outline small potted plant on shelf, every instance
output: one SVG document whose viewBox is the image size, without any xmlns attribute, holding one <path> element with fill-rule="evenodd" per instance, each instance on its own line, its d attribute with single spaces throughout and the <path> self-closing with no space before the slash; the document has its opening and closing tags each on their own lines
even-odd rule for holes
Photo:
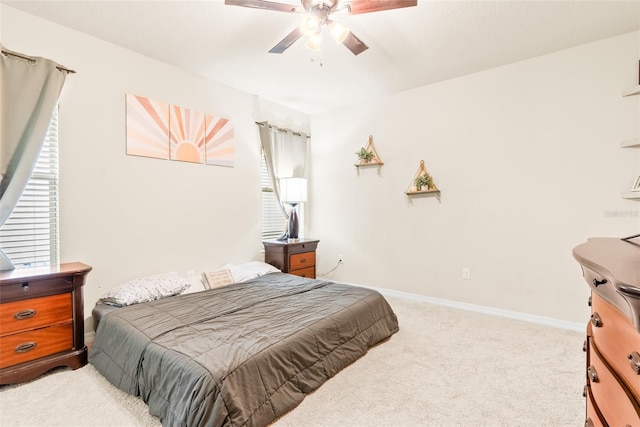
<svg viewBox="0 0 640 427">
<path fill-rule="evenodd" d="M 428 190 L 432 189 L 434 185 L 432 176 L 428 172 L 424 172 L 423 174 L 419 176 L 415 179 L 415 183 L 417 191 L 422 191 L 425 186 L 427 191 Z"/>
<path fill-rule="evenodd" d="M 375 156 L 373 152 L 371 151 L 366 150 L 366 148 L 362 148 L 357 152 L 355 153 L 361 161 L 363 161 L 366 163 L 372 162 L 370 161 L 373 160 Z"/>
</svg>

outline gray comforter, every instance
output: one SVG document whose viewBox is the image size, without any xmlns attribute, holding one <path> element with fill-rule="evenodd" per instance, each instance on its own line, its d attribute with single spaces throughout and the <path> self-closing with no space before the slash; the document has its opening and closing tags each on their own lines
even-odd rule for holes
<svg viewBox="0 0 640 427">
<path fill-rule="evenodd" d="M 110 382 L 128 393 L 141 396 L 148 405 L 151 414 L 159 416 L 165 426 L 263 426 L 295 407 L 311 392 L 339 371 L 366 353 L 368 348 L 398 331 L 397 319 L 385 299 L 373 290 L 318 280 L 311 280 L 275 272 L 248 282 L 117 309 L 103 318 L 98 328 L 89 360 Z"/>
</svg>

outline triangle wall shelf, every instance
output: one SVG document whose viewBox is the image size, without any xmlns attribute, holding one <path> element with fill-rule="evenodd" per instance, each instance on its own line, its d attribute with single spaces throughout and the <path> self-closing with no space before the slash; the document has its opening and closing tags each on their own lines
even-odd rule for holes
<svg viewBox="0 0 640 427">
<path fill-rule="evenodd" d="M 638 186 L 639 181 L 640 183 L 640 176 L 638 176 L 634 184 L 634 188 L 630 191 L 623 192 L 620 196 L 624 199 L 632 200 L 636 200 L 640 201 L 640 192 Z M 640 138 L 633 138 L 621 142 L 620 145 L 623 148 L 640 148 Z M 640 95 L 640 84 L 623 91 L 621 96 L 626 97 Z M 639 62 L 639 73 L 640 71 L 640 60 Z M 640 82 L 640 73 L 639 75 L 639 84 Z"/>
<path fill-rule="evenodd" d="M 417 178 L 427 173 L 430 176 L 424 165 L 424 161 L 421 159 L 419 167 L 410 184 L 405 193 L 407 196 L 420 195 L 434 195 L 439 198 L 440 194 L 440 190 L 436 186 L 435 182 L 432 183 L 432 186 L 425 189 L 421 188 L 419 190 L 416 182 Z"/>
<path fill-rule="evenodd" d="M 353 166 L 360 167 L 364 167 L 375 166 L 380 167 L 384 164 L 380 158 L 375 148 L 373 141 L 373 136 L 370 134 L 368 144 L 359 151 L 365 151 L 369 152 L 373 154 L 373 158 L 371 160 L 367 161 L 363 159 L 359 159 L 357 163 Z"/>
</svg>

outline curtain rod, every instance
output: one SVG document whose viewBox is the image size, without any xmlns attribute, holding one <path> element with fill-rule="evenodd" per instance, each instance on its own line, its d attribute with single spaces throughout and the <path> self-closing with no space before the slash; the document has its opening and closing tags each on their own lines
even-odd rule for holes
<svg viewBox="0 0 640 427">
<path fill-rule="evenodd" d="M 277 130 L 283 132 L 291 132 L 295 135 L 299 136 L 303 136 L 307 138 L 308 139 L 312 137 L 302 132 L 297 132 L 290 129 L 285 128 L 281 128 L 274 125 L 270 125 L 268 126 L 274 128 Z M 259 126 L 265 126 L 265 123 L 268 123 L 266 122 L 254 122 Z"/>
<path fill-rule="evenodd" d="M 1 52 L 4 55 L 8 55 L 20 58 L 26 60 L 31 63 L 35 63 L 36 59 L 11 52 L 3 49 Z M 60 71 L 62 71 L 71 74 L 76 73 L 77 72 L 59 65 L 55 67 Z"/>
</svg>

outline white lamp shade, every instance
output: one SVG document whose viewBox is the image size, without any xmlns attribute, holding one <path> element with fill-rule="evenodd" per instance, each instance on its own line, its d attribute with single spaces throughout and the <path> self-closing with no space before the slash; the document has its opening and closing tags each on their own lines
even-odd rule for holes
<svg viewBox="0 0 640 427">
<path fill-rule="evenodd" d="M 280 178 L 280 193 L 281 201 L 287 203 L 298 203 L 307 201 L 307 179 L 303 178 Z"/>
</svg>

